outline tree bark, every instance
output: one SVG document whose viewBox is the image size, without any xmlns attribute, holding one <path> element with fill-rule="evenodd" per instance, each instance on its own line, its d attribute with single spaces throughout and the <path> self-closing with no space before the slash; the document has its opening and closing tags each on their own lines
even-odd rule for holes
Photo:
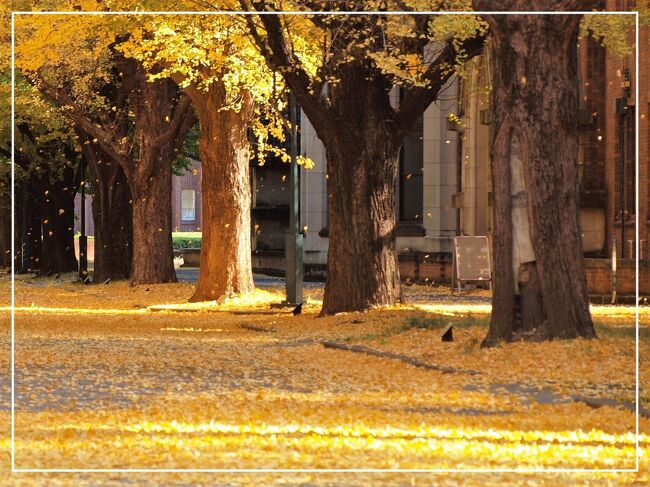
<svg viewBox="0 0 650 487">
<path fill-rule="evenodd" d="M 493 88 L 491 104 L 493 131 L 492 151 L 494 202 L 494 288 L 492 317 L 488 334 L 482 345 L 489 346 L 503 340 L 512 340 L 515 329 L 516 300 L 519 302 L 523 328 L 537 330 L 531 337 L 550 339 L 557 338 L 596 337 L 589 312 L 587 288 L 584 270 L 578 209 L 577 132 L 578 93 L 577 56 L 577 37 L 580 16 L 546 16 L 542 15 L 508 16 L 493 15 L 489 20 L 494 41 L 492 55 Z M 526 239 L 519 224 L 516 211 L 517 201 L 523 196 L 528 217 L 528 235 L 534 256 L 525 258 L 519 250 Z M 516 191 L 518 163 L 522 167 L 525 186 L 523 195 Z M 544 322 L 531 323 L 542 315 Z"/>
<path fill-rule="evenodd" d="M 396 248 L 395 220 L 395 185 L 401 136 L 390 121 L 390 106 L 385 94 L 389 88 L 382 79 L 366 80 L 368 73 L 352 68 L 341 79 L 341 84 L 332 95 L 334 109 L 342 116 L 335 128 L 318 121 L 314 124 L 325 147 L 327 156 L 329 229 L 328 272 L 321 315 L 397 304 L 401 299 L 401 288 Z"/>
<path fill-rule="evenodd" d="M 130 278 L 132 259 L 133 237 L 131 198 L 131 192 L 123 170 L 121 166 L 104 155 L 96 145 L 83 144 L 83 155 L 88 165 L 92 179 L 92 209 L 94 228 L 94 248 L 93 283 L 104 283 L 107 279 L 116 280 L 121 280 Z"/>
<path fill-rule="evenodd" d="M 4 204 L 0 204 L 0 267 L 6 268 L 11 266 L 12 255 L 11 252 L 12 230 L 11 225 L 11 210 L 10 206 Z"/>
<path fill-rule="evenodd" d="M 146 85 L 145 80 L 141 94 L 142 110 L 135 129 L 139 156 L 127 173 L 132 193 L 133 237 L 133 252 L 131 285 L 177 282 L 173 261 L 171 206 L 172 173 L 171 166 L 175 154 L 169 145 L 162 146 L 153 140 L 165 119 L 171 112 L 169 88 L 175 89 L 175 85 L 165 87 L 166 81 L 157 81 L 160 91 Z"/>
<path fill-rule="evenodd" d="M 214 82 L 207 93 L 190 87 L 187 91 L 196 108 L 200 124 L 199 150 L 201 155 L 202 171 L 201 191 L 203 218 L 199 278 L 196 290 L 190 301 L 215 300 L 224 295 L 228 296 L 254 291 L 251 258 L 251 225 L 250 220 L 251 198 L 249 145 L 247 128 L 253 113 L 252 99 L 245 95 L 240 111 L 220 110 L 225 100 L 225 90 L 218 82 Z"/>
<path fill-rule="evenodd" d="M 171 187 L 172 181 L 171 164 L 161 164 L 151 175 L 147 185 L 143 182 L 135 183 L 132 209 L 133 213 L 133 264 L 130 284 L 135 285 L 153 283 L 168 283 L 177 281 L 173 263 L 173 258 L 171 212 Z"/>
<path fill-rule="evenodd" d="M 46 181 L 40 188 L 41 192 L 40 202 L 41 206 L 42 230 L 42 253 L 40 263 L 39 274 L 44 276 L 77 271 L 78 267 L 74 246 L 74 198 L 76 193 L 75 172 L 72 168 L 68 168 L 63 171 L 62 180 L 55 182 Z M 48 174 L 43 177 L 48 179 Z"/>
<path fill-rule="evenodd" d="M 392 141 L 393 137 L 370 124 L 361 131 L 357 141 L 346 137 L 327 138 L 323 140 L 327 153 L 328 181 L 329 241 L 327 266 L 328 272 L 321 315 L 397 304 L 401 299 L 401 289 L 395 239 L 395 221 L 394 192 L 397 170 L 399 145 Z"/>
<path fill-rule="evenodd" d="M 21 219 L 21 227 L 22 231 L 18 240 L 21 251 L 21 261 L 20 272 L 36 271 L 40 268 L 42 253 L 42 224 L 41 211 L 35 176 L 31 176 L 30 181 L 25 183 L 25 193 L 20 195 L 21 201 L 21 214 L 15 217 Z"/>
<path fill-rule="evenodd" d="M 131 278 L 131 285 L 177 282 L 173 262 L 171 194 L 172 186 L 172 164 L 188 132 L 195 120 L 195 114 L 188 99 L 184 99 L 172 79 L 163 79 L 150 82 L 144 69 L 133 59 L 121 59 L 121 65 L 125 74 L 124 81 L 129 94 L 129 106 L 135 114 L 134 130 L 137 153 L 136 158 L 122 158 L 121 162 L 129 182 L 132 196 L 133 226 L 133 260 Z"/>
</svg>

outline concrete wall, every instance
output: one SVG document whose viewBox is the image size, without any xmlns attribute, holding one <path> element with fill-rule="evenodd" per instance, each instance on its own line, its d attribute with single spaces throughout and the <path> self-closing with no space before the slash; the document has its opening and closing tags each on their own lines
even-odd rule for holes
<svg viewBox="0 0 650 487">
<path fill-rule="evenodd" d="M 490 128 L 481 117 L 481 111 L 486 115 L 489 108 L 489 97 L 484 88 L 489 82 L 487 72 L 487 59 L 481 58 L 475 61 L 475 68 L 470 71 L 469 78 L 465 80 L 461 99 L 463 116 L 461 161 L 462 183 L 460 202 L 461 214 L 461 235 L 491 235 L 491 209 L 489 199 L 489 193 L 491 189 L 491 167 L 489 159 Z"/>
<path fill-rule="evenodd" d="M 457 110 L 457 83 L 453 81 L 444 89 L 439 101 L 430 105 L 423 115 L 423 203 L 422 225 L 425 235 L 421 236 L 400 235 L 397 239 L 398 252 L 452 252 L 451 238 L 456 234 L 456 218 L 457 210 L 452 207 L 452 195 L 457 192 L 457 169 L 458 133 L 447 129 L 447 115 Z M 304 113 L 301 120 L 301 153 L 311 158 L 315 163 L 315 167 L 309 170 L 301 169 L 301 224 L 307 227 L 305 242 L 305 254 L 304 259 L 306 264 L 325 264 L 327 259 L 328 238 L 326 230 L 328 225 L 327 216 L 327 173 L 325 149 Z M 397 103 L 396 89 L 393 93 L 393 102 Z"/>
<path fill-rule="evenodd" d="M 301 118 L 301 154 L 310 157 L 315 163 L 314 168 L 307 170 L 301 167 L 301 197 L 300 202 L 302 227 L 307 227 L 304 242 L 304 264 L 312 264 L 325 263 L 327 258 L 328 239 L 323 232 L 327 226 L 327 168 L 325 148 L 303 112 Z"/>
<path fill-rule="evenodd" d="M 84 199 L 85 203 L 85 231 L 86 235 L 94 235 L 95 232 L 94 227 L 94 223 L 92 213 L 92 196 L 86 194 Z M 80 232 L 81 226 L 81 196 L 79 193 L 75 196 L 75 200 L 74 202 L 75 208 L 74 231 L 75 233 Z"/>
<path fill-rule="evenodd" d="M 458 132 L 448 129 L 447 119 L 450 113 L 456 113 L 457 109 L 458 83 L 453 79 L 443 90 L 439 100 L 429 106 L 423 115 L 423 165 L 424 169 L 423 188 L 423 225 L 427 235 L 417 241 L 410 241 L 409 250 L 437 252 L 452 252 L 452 238 L 456 235 L 457 223 L 457 210 L 452 207 L 452 196 L 457 192 L 458 180 L 457 157 L 459 138 Z M 398 248 L 402 249 L 402 244 Z"/>
</svg>

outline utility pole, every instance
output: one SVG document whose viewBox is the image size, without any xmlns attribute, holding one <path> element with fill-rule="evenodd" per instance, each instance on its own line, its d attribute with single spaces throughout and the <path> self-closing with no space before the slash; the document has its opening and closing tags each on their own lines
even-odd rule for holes
<svg viewBox="0 0 650 487">
<path fill-rule="evenodd" d="M 298 145 L 297 100 L 291 92 L 290 97 L 290 119 L 291 127 L 290 150 L 291 159 L 290 174 L 290 212 L 289 231 L 286 236 L 285 254 L 286 268 L 286 305 L 300 305 L 303 301 L 303 241 L 304 237 L 300 227 L 300 193 L 299 168 L 297 163 Z"/>
</svg>

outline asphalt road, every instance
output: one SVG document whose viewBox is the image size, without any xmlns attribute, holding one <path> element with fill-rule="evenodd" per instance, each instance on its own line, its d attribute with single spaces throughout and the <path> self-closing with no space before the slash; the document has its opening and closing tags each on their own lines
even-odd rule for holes
<svg viewBox="0 0 650 487">
<path fill-rule="evenodd" d="M 256 287 L 262 288 L 284 286 L 286 281 L 284 277 L 277 277 L 259 274 L 254 274 L 254 280 Z M 180 268 L 175 270 L 179 282 L 183 282 L 194 283 L 198 281 L 199 268 Z M 324 287 L 324 282 L 312 281 L 305 281 L 303 285 L 305 288 L 316 289 Z"/>
</svg>

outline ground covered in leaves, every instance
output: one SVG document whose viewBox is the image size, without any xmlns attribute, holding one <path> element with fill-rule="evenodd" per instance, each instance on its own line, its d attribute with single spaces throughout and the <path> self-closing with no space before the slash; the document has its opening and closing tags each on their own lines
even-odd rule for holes
<svg viewBox="0 0 650 487">
<path fill-rule="evenodd" d="M 21 469 L 509 469 L 635 469 L 635 399 L 634 307 L 593 307 L 599 339 L 532 344 L 515 343 L 488 350 L 479 348 L 487 326 L 489 302 L 483 291 L 452 299 L 445 288 L 406 287 L 407 304 L 395 308 L 317 318 L 322 291 L 317 285 L 308 289 L 309 303 L 300 317 L 268 305 L 283 300 L 278 286 L 220 304 L 186 305 L 194 286 L 187 284 L 130 287 L 125 283 L 91 286 L 72 284 L 70 275 L 57 280 L 22 278 L 16 283 L 15 467 Z M 0 453 L 2 461 L 0 485 L 182 485 L 205 484 L 228 485 L 500 485 L 518 483 L 553 485 L 645 483 L 649 481 L 650 422 L 640 418 L 641 472 L 598 473 L 316 472 L 21 473 L 10 474 L 10 336 L 9 279 L 0 281 L 3 296 Z M 641 407 L 650 409 L 647 358 L 650 354 L 650 312 L 642 308 L 640 334 Z M 454 325 L 454 342 L 442 343 L 439 335 L 451 321 Z"/>
</svg>

